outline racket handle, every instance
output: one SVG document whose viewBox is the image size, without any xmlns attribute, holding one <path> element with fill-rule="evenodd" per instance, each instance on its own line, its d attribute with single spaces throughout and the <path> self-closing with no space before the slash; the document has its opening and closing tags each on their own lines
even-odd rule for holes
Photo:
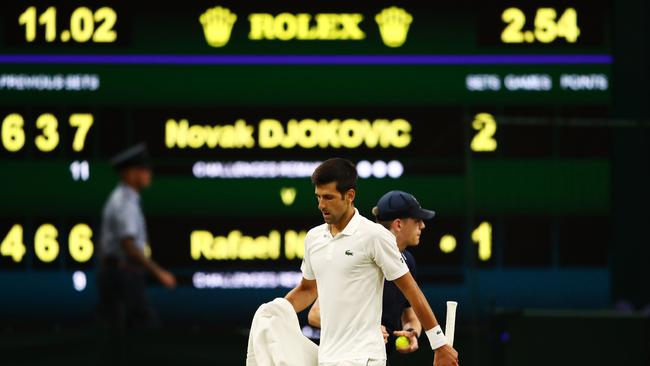
<svg viewBox="0 0 650 366">
<path fill-rule="evenodd" d="M 449 345 L 453 346 L 454 341 L 455 323 L 456 314 L 456 310 L 458 303 L 454 301 L 446 301 L 447 308 L 446 317 L 445 332 L 445 336 L 447 337 Z"/>
</svg>

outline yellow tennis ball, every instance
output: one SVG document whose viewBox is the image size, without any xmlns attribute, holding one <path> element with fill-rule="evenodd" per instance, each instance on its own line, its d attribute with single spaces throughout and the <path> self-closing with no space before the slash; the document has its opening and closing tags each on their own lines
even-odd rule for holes
<svg viewBox="0 0 650 366">
<path fill-rule="evenodd" d="M 404 336 L 400 336 L 396 339 L 395 344 L 396 348 L 399 349 L 406 349 L 410 347 L 410 342 L 408 338 Z"/>
</svg>

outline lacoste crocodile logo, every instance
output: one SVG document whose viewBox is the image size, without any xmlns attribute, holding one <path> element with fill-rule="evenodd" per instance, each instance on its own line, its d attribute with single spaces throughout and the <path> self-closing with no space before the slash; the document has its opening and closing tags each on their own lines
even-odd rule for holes
<svg viewBox="0 0 650 366">
<path fill-rule="evenodd" d="M 345 253 L 345 255 L 352 256 L 353 256 L 353 252 L 349 250 L 346 250 Z"/>
</svg>

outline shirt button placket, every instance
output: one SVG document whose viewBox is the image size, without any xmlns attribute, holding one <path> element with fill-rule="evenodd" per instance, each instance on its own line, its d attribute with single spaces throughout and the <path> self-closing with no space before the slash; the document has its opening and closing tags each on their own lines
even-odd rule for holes
<svg viewBox="0 0 650 366">
<path fill-rule="evenodd" d="M 326 255 L 326 259 L 327 261 L 331 261 L 333 256 L 334 237 L 331 237 L 331 235 L 328 239 Z"/>
</svg>

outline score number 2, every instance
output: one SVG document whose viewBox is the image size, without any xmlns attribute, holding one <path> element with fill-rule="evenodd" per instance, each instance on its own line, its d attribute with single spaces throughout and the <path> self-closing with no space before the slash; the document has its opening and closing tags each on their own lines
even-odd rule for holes
<svg viewBox="0 0 650 366">
<path fill-rule="evenodd" d="M 495 118 L 490 113 L 480 113 L 475 116 L 472 126 L 477 132 L 473 138 L 470 145 L 471 150 L 475 152 L 491 152 L 496 150 L 497 146 L 497 142 L 494 136 L 497 129 L 497 124 Z"/>
</svg>

